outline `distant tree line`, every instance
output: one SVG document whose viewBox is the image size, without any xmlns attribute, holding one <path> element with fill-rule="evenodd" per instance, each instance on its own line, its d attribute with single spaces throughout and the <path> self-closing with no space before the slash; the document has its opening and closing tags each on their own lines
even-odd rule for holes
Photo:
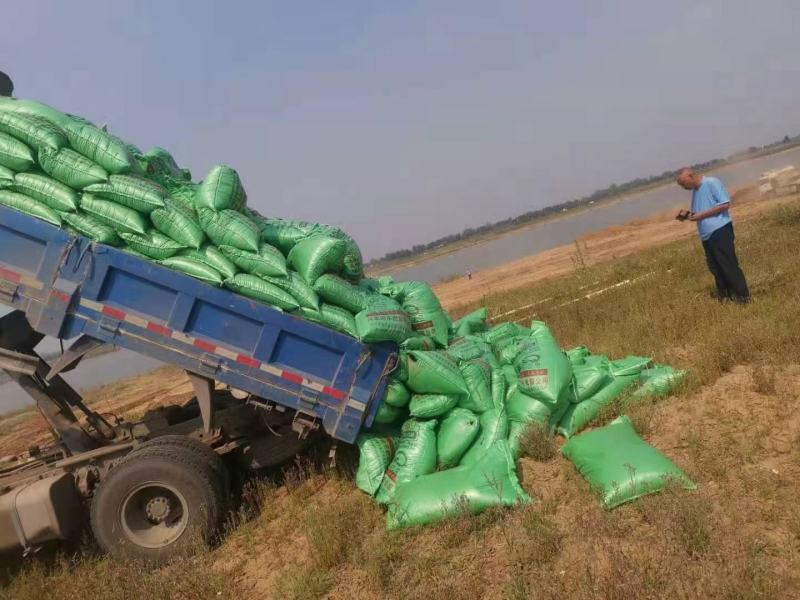
<svg viewBox="0 0 800 600">
<path fill-rule="evenodd" d="M 471 239 L 489 233 L 498 233 L 539 220 L 553 214 L 585 206 L 598 201 L 615 197 L 646 186 L 672 181 L 677 175 L 677 170 L 667 170 L 660 174 L 637 178 L 620 184 L 612 184 L 589 195 L 524 213 L 517 216 L 475 227 L 469 227 L 458 233 L 451 234 L 423 244 L 417 244 L 409 248 L 387 252 L 383 257 L 370 261 L 367 265 L 375 265 L 382 262 L 406 258 L 445 246 L 452 243 Z M 691 165 L 695 170 L 705 170 L 757 154 L 776 150 L 781 146 L 800 144 L 800 135 L 792 137 L 787 135 L 780 140 L 763 146 L 754 146 L 724 158 L 719 158 Z"/>
</svg>

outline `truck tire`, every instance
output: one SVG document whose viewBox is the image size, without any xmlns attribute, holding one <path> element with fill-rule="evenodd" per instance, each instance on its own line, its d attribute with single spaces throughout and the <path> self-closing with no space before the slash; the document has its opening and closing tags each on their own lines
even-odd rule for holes
<svg viewBox="0 0 800 600">
<path fill-rule="evenodd" d="M 220 521 L 222 500 L 220 487 L 209 467 L 197 458 L 197 453 L 191 449 L 178 446 L 152 446 L 131 453 L 123 461 L 113 468 L 99 486 L 92 500 L 90 514 L 91 527 L 100 548 L 116 558 L 144 560 L 155 563 L 163 563 L 177 557 L 185 556 L 213 537 Z"/>
</svg>

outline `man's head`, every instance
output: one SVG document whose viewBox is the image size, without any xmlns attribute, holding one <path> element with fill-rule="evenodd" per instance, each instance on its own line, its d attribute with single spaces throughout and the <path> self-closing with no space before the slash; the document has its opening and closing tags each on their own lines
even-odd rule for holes
<svg viewBox="0 0 800 600">
<path fill-rule="evenodd" d="M 676 179 L 677 184 L 687 190 L 692 190 L 696 189 L 701 185 L 702 179 L 692 168 L 688 167 L 679 169 Z"/>
<path fill-rule="evenodd" d="M 10 77 L 4 72 L 0 71 L 0 96 L 11 96 L 14 88 L 13 83 Z"/>
</svg>

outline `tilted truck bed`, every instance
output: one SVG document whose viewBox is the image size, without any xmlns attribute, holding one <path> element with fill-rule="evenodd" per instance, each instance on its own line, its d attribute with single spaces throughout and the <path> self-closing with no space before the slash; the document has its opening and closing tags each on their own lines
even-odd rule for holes
<svg viewBox="0 0 800 600">
<path fill-rule="evenodd" d="M 326 432 L 341 441 L 353 442 L 362 426 L 371 424 L 385 388 L 386 376 L 396 361 L 394 345 L 365 345 L 351 337 L 275 309 L 108 246 L 97 244 L 14 210 L 0 206 L 0 301 L 25 313 L 33 329 L 45 335 L 65 339 L 86 335 L 151 357 L 320 419 Z"/>
</svg>

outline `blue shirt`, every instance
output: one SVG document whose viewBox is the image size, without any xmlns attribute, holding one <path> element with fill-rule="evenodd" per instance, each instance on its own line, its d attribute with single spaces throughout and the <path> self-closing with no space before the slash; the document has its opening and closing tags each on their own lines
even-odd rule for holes
<svg viewBox="0 0 800 600">
<path fill-rule="evenodd" d="M 730 199 L 728 193 L 723 184 L 717 177 L 702 177 L 701 186 L 693 191 L 692 196 L 691 210 L 696 213 L 703 212 L 720 205 L 729 203 Z M 698 232 L 702 241 L 707 241 L 714 232 L 732 222 L 729 212 L 726 210 L 713 216 L 697 221 Z"/>
</svg>

